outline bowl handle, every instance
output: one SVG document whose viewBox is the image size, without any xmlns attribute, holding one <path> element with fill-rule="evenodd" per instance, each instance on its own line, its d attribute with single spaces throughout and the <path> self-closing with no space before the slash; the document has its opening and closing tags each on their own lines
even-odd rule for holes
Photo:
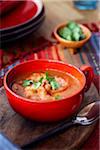
<svg viewBox="0 0 100 150">
<path fill-rule="evenodd" d="M 80 69 L 84 74 L 86 78 L 86 84 L 84 90 L 86 93 L 90 87 L 93 80 L 94 76 L 93 68 L 90 66 L 84 65 L 80 67 Z"/>
</svg>

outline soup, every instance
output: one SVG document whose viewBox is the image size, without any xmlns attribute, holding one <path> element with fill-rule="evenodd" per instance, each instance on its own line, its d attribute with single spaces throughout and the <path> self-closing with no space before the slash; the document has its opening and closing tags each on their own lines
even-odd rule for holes
<svg viewBox="0 0 100 150">
<path fill-rule="evenodd" d="M 44 101 L 60 100 L 64 98 L 68 97 L 75 93 L 80 89 L 81 85 L 80 81 L 76 78 L 70 74 L 68 73 L 56 70 L 45 70 L 47 71 L 42 71 L 30 73 L 25 75 L 23 75 L 17 78 L 14 82 L 11 87 L 12 89 L 12 91 L 21 96 L 32 100 L 39 101 L 46 100 Z"/>
</svg>

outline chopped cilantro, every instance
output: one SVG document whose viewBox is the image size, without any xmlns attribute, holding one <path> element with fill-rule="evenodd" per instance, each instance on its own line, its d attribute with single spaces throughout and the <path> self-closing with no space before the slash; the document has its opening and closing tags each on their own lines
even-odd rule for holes
<svg viewBox="0 0 100 150">
<path fill-rule="evenodd" d="M 50 82 L 50 83 L 53 90 L 55 90 L 59 88 L 60 86 L 58 82 L 57 83 L 55 79 Z"/>
<path fill-rule="evenodd" d="M 48 72 L 46 72 L 46 79 L 50 84 L 53 90 L 55 90 L 59 88 L 60 86 L 58 82 L 56 81 L 54 77 L 50 77 L 48 74 Z"/>
<path fill-rule="evenodd" d="M 47 71 L 46 73 L 46 79 L 49 83 L 50 82 L 55 78 L 49 76 Z"/>
<path fill-rule="evenodd" d="M 23 81 L 23 85 L 24 87 L 29 86 L 32 84 L 34 88 L 35 89 L 40 88 L 38 87 L 42 84 L 43 78 L 42 76 L 38 82 L 36 82 L 32 80 L 25 80 Z"/>
<path fill-rule="evenodd" d="M 41 84 L 40 82 L 34 82 L 33 86 L 35 90 L 39 88 Z"/>
<path fill-rule="evenodd" d="M 39 88 L 41 86 L 43 79 L 43 77 L 41 77 L 38 82 L 34 82 L 33 85 L 33 86 L 35 90 Z"/>
<path fill-rule="evenodd" d="M 23 86 L 26 87 L 31 85 L 32 83 L 32 85 L 35 90 L 39 88 L 41 85 L 44 78 L 42 77 L 38 80 L 40 81 L 35 82 L 37 81 L 29 80 L 24 80 L 23 82 Z M 48 75 L 48 72 L 44 73 L 46 74 L 46 80 L 48 81 L 52 88 L 54 90 L 58 89 L 60 87 L 59 83 L 55 80 L 55 78 Z"/>
<path fill-rule="evenodd" d="M 24 80 L 22 85 L 25 87 L 30 85 L 34 83 L 33 82 L 32 80 Z"/>
<path fill-rule="evenodd" d="M 39 81 L 42 85 L 43 78 L 42 76 L 39 80 Z"/>
</svg>

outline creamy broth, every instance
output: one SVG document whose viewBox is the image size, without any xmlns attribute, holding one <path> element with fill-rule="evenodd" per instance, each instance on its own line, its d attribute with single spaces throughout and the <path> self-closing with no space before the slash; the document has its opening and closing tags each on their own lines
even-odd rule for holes
<svg viewBox="0 0 100 150">
<path fill-rule="evenodd" d="M 11 89 L 12 87 L 13 92 L 14 92 L 19 95 L 32 100 L 40 101 L 44 100 L 49 101 L 56 100 L 60 100 L 64 98 L 66 98 L 72 95 L 78 91 L 80 89 L 81 85 L 80 81 L 78 79 L 71 75 L 71 74 L 56 70 L 45 70 L 47 71 L 42 72 L 44 71 L 35 72 L 31 73 L 18 77 L 14 83 L 13 82 Z"/>
</svg>

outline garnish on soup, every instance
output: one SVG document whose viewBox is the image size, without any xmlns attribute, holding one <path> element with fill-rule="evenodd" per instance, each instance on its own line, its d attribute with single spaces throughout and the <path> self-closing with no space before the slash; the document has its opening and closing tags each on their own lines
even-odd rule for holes
<svg viewBox="0 0 100 150">
<path fill-rule="evenodd" d="M 79 83 L 78 79 L 77 79 L 71 75 L 67 73 L 59 71 L 53 70 L 47 70 L 49 71 L 41 72 L 35 72 L 30 74 L 30 75 L 19 77 L 16 80 L 13 84 L 12 86 L 12 90 L 17 94 L 21 96 L 25 97 L 29 99 L 38 101 L 45 100 L 59 100 L 63 98 L 67 97 L 67 96 L 72 94 L 72 92 L 75 92 L 79 87 Z"/>
</svg>

